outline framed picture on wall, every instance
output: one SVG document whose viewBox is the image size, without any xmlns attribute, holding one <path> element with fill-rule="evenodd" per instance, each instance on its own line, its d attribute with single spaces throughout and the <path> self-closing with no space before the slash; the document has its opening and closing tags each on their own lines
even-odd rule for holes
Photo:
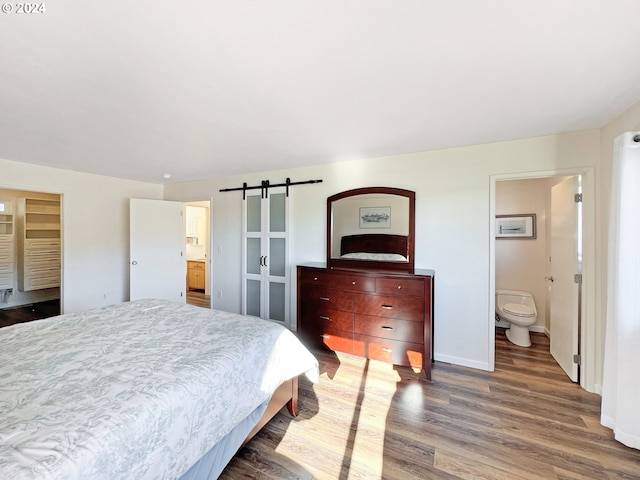
<svg viewBox="0 0 640 480">
<path fill-rule="evenodd" d="M 390 228 L 391 224 L 391 209 L 388 205 L 383 207 L 362 207 L 359 209 L 359 213 L 360 223 L 359 221 L 360 228 Z"/>
<path fill-rule="evenodd" d="M 495 239 L 506 239 L 510 238 L 515 239 L 536 239 L 536 214 L 516 214 L 512 215 L 496 215 Z"/>
</svg>

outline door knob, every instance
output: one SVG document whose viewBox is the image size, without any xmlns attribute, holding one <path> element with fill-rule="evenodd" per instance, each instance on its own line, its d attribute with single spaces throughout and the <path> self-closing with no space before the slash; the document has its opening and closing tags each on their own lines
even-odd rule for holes
<svg viewBox="0 0 640 480">
<path fill-rule="evenodd" d="M 131 262 L 132 265 L 137 265 L 138 262 L 134 260 L 134 261 Z"/>
<path fill-rule="evenodd" d="M 545 276 L 545 278 L 544 276 L 545 280 L 552 282 L 554 282 L 554 280 L 553 276 Z"/>
</svg>

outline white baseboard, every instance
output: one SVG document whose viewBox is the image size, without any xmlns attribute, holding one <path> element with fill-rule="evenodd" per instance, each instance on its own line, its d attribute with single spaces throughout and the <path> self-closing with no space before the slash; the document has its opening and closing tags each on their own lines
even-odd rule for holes
<svg viewBox="0 0 640 480">
<path fill-rule="evenodd" d="M 488 371 L 490 371 L 487 362 L 480 362 L 464 358 L 438 354 L 434 354 L 434 360 L 461 366 L 473 368 Z"/>
</svg>

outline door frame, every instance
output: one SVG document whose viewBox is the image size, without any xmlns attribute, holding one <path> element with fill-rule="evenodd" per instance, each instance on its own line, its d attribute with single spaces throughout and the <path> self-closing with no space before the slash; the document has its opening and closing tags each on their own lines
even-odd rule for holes
<svg viewBox="0 0 640 480">
<path fill-rule="evenodd" d="M 495 238 L 495 210 L 496 182 L 508 180 L 522 180 L 562 176 L 582 176 L 583 199 L 582 224 L 583 230 L 582 234 L 583 272 L 582 296 L 580 306 L 582 315 L 579 327 L 581 333 L 580 338 L 581 365 L 580 385 L 588 391 L 596 392 L 595 378 L 598 365 L 597 356 L 598 350 L 596 341 L 599 337 L 596 319 L 595 297 L 596 292 L 595 245 L 596 240 L 595 227 L 595 183 L 593 167 L 581 167 L 579 168 L 550 170 L 490 175 L 489 224 L 489 284 L 488 301 L 489 309 L 487 318 L 489 345 L 488 351 L 489 355 L 488 363 L 490 372 L 495 369 Z"/>
<path fill-rule="evenodd" d="M 205 272 L 206 279 L 205 288 L 205 294 L 208 294 L 213 299 L 213 291 L 211 281 L 212 273 L 211 275 L 212 267 L 212 250 L 213 252 L 212 243 L 212 198 L 205 198 L 203 199 L 182 202 L 186 212 L 186 206 L 195 206 L 202 207 L 207 209 L 206 224 L 205 231 L 206 229 L 205 255 L 206 253 Z M 195 205 L 200 203 L 207 203 L 207 205 Z M 186 251 L 186 244 L 185 246 L 185 253 Z M 185 214 L 185 221 L 186 219 L 186 213 Z"/>
</svg>

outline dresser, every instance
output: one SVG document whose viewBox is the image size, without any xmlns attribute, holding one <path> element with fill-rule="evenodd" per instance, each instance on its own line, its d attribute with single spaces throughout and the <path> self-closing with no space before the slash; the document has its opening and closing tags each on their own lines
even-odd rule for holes
<svg viewBox="0 0 640 480">
<path fill-rule="evenodd" d="M 434 272 L 430 270 L 417 270 L 415 274 L 356 270 L 329 269 L 322 265 L 309 264 L 297 266 L 297 331 L 302 341 L 312 348 L 322 348 L 423 370 L 427 378 L 431 379 L 431 343 L 433 304 Z"/>
</svg>

